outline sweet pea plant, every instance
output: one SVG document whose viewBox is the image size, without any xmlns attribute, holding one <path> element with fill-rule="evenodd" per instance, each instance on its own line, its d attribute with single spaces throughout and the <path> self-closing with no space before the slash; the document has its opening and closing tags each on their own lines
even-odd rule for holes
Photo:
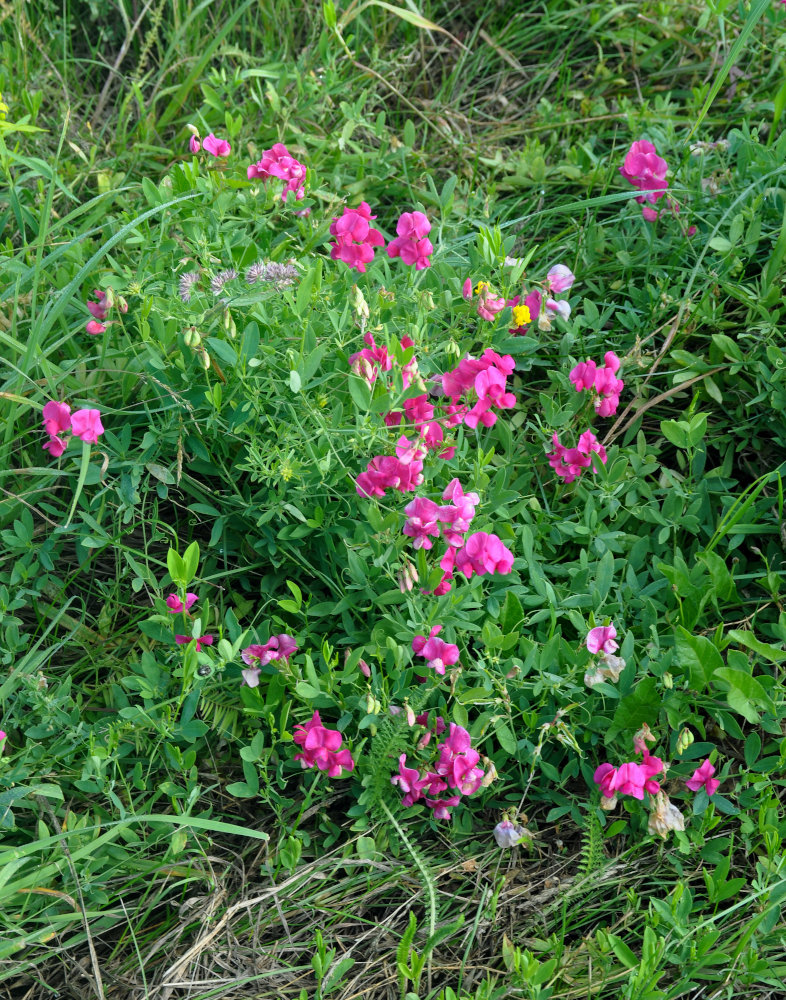
<svg viewBox="0 0 786 1000">
<path fill-rule="evenodd" d="M 785 625 L 773 576 L 761 640 L 737 625 L 742 596 L 726 544 L 741 516 L 729 505 L 731 440 L 709 447 L 708 401 L 753 377 L 732 337 L 713 333 L 711 364 L 676 346 L 668 383 L 649 385 L 671 344 L 653 350 L 644 314 L 677 330 L 665 276 L 638 283 L 624 256 L 633 245 L 650 261 L 654 236 L 695 254 L 691 229 L 720 211 L 694 172 L 676 177 L 665 140 L 638 139 L 606 171 L 630 203 L 613 202 L 590 235 L 597 245 L 614 245 L 622 277 L 600 276 L 571 240 L 543 249 L 527 231 L 517 239 L 487 219 L 471 235 L 454 203 L 471 195 L 452 178 L 417 192 L 334 181 L 310 146 L 272 129 L 247 149 L 217 126 L 191 130 L 161 182 L 143 188 L 148 205 L 122 266 L 105 257 L 81 273 L 67 322 L 78 357 L 71 377 L 50 380 L 25 440 L 26 453 L 58 484 L 70 483 L 65 514 L 50 504 L 46 515 L 56 526 L 34 564 L 25 549 L 13 580 L 25 600 L 37 575 L 58 594 L 56 559 L 68 537 L 84 566 L 98 553 L 118 552 L 116 576 L 132 610 L 128 651 L 99 668 L 95 700 L 108 716 L 87 730 L 70 695 L 49 668 L 31 674 L 0 739 L 9 795 L 31 776 L 27 745 L 74 729 L 87 746 L 75 786 L 111 816 L 120 780 L 137 790 L 156 779 L 178 813 L 199 811 L 208 781 L 204 762 L 220 759 L 218 783 L 238 807 L 263 812 L 277 864 L 291 868 L 316 835 L 328 848 L 351 830 L 383 849 L 446 832 L 479 832 L 500 849 L 531 846 L 544 826 L 566 822 L 638 844 L 661 837 L 683 854 L 700 849 L 724 815 L 745 820 L 746 798 L 729 744 L 742 740 L 753 760 L 774 769 L 782 715 L 767 662 L 778 662 Z M 685 387 L 696 393 L 686 409 L 659 423 L 650 411 Z M 763 523 L 776 530 L 771 478 L 750 499 Z M 144 560 L 123 541 L 151 519 L 144 496 L 156 506 Z M 4 541 L 23 550 L 37 529 L 24 511 Z M 172 858 L 188 851 L 190 834 L 180 831 L 166 842 Z M 775 358 L 765 386 L 773 399 L 783 399 Z M 695 330 L 712 304 L 703 300 L 684 324 Z M 163 764 L 144 756 L 143 740 L 164 748 Z M 32 726 L 24 719 L 37 712 L 56 722 Z M 22 648 L 17 626 L 7 639 L 10 651 Z M 742 534 L 729 550 L 746 559 Z M 753 154 L 739 136 L 740 162 Z M 739 266 L 730 250 L 720 270 Z M 106 531 L 109 510 L 120 533 Z"/>
</svg>

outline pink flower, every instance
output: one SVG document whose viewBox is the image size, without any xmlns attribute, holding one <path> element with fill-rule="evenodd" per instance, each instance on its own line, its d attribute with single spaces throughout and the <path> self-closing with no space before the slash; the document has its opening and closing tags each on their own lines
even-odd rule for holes
<svg viewBox="0 0 786 1000">
<path fill-rule="evenodd" d="M 42 447 L 49 452 L 52 457 L 60 457 L 66 449 L 68 442 L 59 437 L 55 436 L 50 438 Z"/>
<path fill-rule="evenodd" d="M 194 134 L 192 134 L 189 140 L 189 148 L 192 154 L 196 154 L 200 152 L 201 146 L 199 138 Z"/>
<path fill-rule="evenodd" d="M 97 301 L 93 302 L 89 300 L 86 303 L 88 309 L 94 318 L 101 321 L 107 319 L 111 305 L 107 300 L 107 293 L 99 289 L 94 289 L 93 293 L 96 297 Z"/>
<path fill-rule="evenodd" d="M 547 274 L 548 285 L 551 291 L 558 294 L 568 291 L 572 286 L 575 280 L 575 276 L 566 265 L 558 264 L 550 269 Z"/>
<path fill-rule="evenodd" d="M 484 426 L 493 426 L 497 419 L 497 415 L 492 408 L 513 408 L 517 402 L 514 394 L 506 391 L 506 375 L 495 368 L 490 367 L 478 374 L 475 380 L 475 389 L 477 393 L 478 399 L 474 406 L 469 410 L 464 419 L 464 424 L 474 430 L 480 422 Z"/>
<path fill-rule="evenodd" d="M 432 226 L 423 212 L 416 211 L 411 213 L 404 212 L 397 223 L 397 237 L 391 241 L 387 248 L 387 252 L 390 258 L 400 257 L 405 264 L 409 266 L 415 265 L 419 271 L 432 265 L 427 256 L 433 252 L 433 245 L 426 237 Z"/>
<path fill-rule="evenodd" d="M 88 443 L 97 444 L 98 436 L 104 432 L 100 417 L 100 411 L 97 409 L 80 409 L 75 412 L 71 418 L 71 427 L 74 435 L 83 441 Z"/>
<path fill-rule="evenodd" d="M 214 639 L 212 635 L 206 635 L 199 637 L 194 637 L 197 652 L 200 652 L 203 646 L 212 646 Z M 176 635 L 175 640 L 178 645 L 187 645 L 192 641 L 192 637 L 181 635 Z"/>
<path fill-rule="evenodd" d="M 569 484 L 580 476 L 584 469 L 590 467 L 592 463 L 591 453 L 597 453 L 601 461 L 605 464 L 607 459 L 605 448 L 601 445 L 593 433 L 589 430 L 581 434 L 577 448 L 568 449 L 560 443 L 556 431 L 553 435 L 553 451 L 546 456 L 551 466 L 559 477 Z"/>
<path fill-rule="evenodd" d="M 106 331 L 108 324 L 103 324 L 95 320 L 89 320 L 85 326 L 86 332 L 91 335 L 98 335 L 103 333 Z"/>
<path fill-rule="evenodd" d="M 423 483 L 423 461 L 426 451 L 416 443 L 412 443 L 403 435 L 398 441 L 396 447 L 396 456 L 375 456 L 368 464 L 367 471 L 358 475 L 356 482 L 356 491 L 361 496 L 384 496 L 387 489 L 396 489 L 402 492 L 407 492 L 415 489 Z"/>
<path fill-rule="evenodd" d="M 386 372 L 391 370 L 394 360 L 385 346 L 377 346 L 372 334 L 369 332 L 364 335 L 364 341 L 368 346 L 353 354 L 348 359 L 353 372 L 364 379 L 371 387 L 380 372 Z"/>
<path fill-rule="evenodd" d="M 230 143 L 226 140 L 218 139 L 212 132 L 204 138 L 202 145 L 205 150 L 215 157 L 229 157 L 231 150 Z"/>
<path fill-rule="evenodd" d="M 402 532 L 413 539 L 413 545 L 415 549 L 422 548 L 428 550 L 434 546 L 430 536 L 439 536 L 439 530 L 438 519 L 440 508 L 437 504 L 427 498 L 417 497 L 408 504 L 404 510 L 408 518 Z"/>
<path fill-rule="evenodd" d="M 569 376 L 570 380 L 574 385 L 576 391 L 580 391 L 594 388 L 597 369 L 596 363 L 590 359 L 585 362 L 581 362 L 572 369 Z"/>
<path fill-rule="evenodd" d="M 275 143 L 272 148 L 263 152 L 261 159 L 247 168 L 247 176 L 249 180 L 257 178 L 266 180 L 270 177 L 277 177 L 285 182 L 281 197 L 285 202 L 289 191 L 295 192 L 295 200 L 301 200 L 304 196 L 304 183 L 306 175 L 306 167 L 289 153 L 285 145 L 281 143 Z M 310 213 L 310 208 L 296 214 L 301 215 Z"/>
<path fill-rule="evenodd" d="M 365 272 L 367 263 L 373 261 L 375 246 L 384 246 L 384 239 L 381 232 L 370 227 L 370 221 L 377 217 L 371 215 L 369 204 L 363 201 L 357 209 L 345 208 L 342 217 L 334 217 L 329 230 L 336 239 L 331 248 L 331 259 L 339 259 L 360 272 Z"/>
<path fill-rule="evenodd" d="M 171 614 L 177 614 L 183 612 L 188 612 L 193 605 L 198 599 L 197 595 L 189 592 L 186 595 L 185 607 L 178 594 L 174 593 L 169 595 L 166 599 L 166 603 L 168 610 Z"/>
<path fill-rule="evenodd" d="M 596 654 L 601 652 L 611 654 L 615 652 L 618 648 L 618 644 L 614 641 L 617 635 L 615 628 L 611 625 L 596 627 L 590 630 L 587 636 L 586 643 L 587 647 L 591 653 Z"/>
<path fill-rule="evenodd" d="M 293 637 L 284 633 L 272 636 L 266 644 L 252 644 L 241 651 L 241 659 L 250 666 L 262 666 L 279 659 L 288 660 L 290 656 L 297 652 L 298 647 Z"/>
<path fill-rule="evenodd" d="M 445 642 L 437 637 L 443 626 L 437 625 L 431 629 L 428 639 L 422 636 L 415 636 L 412 641 L 412 648 L 415 653 L 424 657 L 427 661 L 427 666 L 432 669 L 439 675 L 444 676 L 446 666 L 451 666 L 459 660 L 459 650 L 456 645 Z"/>
<path fill-rule="evenodd" d="M 433 810 L 434 818 L 438 820 L 443 819 L 449 821 L 451 817 L 449 809 L 456 806 L 460 800 L 460 795 L 456 795 L 441 800 L 425 798 L 425 802 L 427 807 Z"/>
<path fill-rule="evenodd" d="M 340 732 L 327 729 L 322 725 L 318 710 L 314 712 L 312 717 L 306 725 L 298 724 L 293 735 L 294 742 L 303 748 L 302 752 L 295 755 L 294 760 L 299 760 L 303 768 L 317 766 L 319 770 L 326 771 L 330 777 L 341 777 L 342 770 L 353 771 L 355 764 L 348 749 L 341 749 L 342 737 Z"/>
<path fill-rule="evenodd" d="M 463 547 L 456 552 L 455 559 L 455 566 L 469 579 L 475 572 L 479 575 L 498 573 L 506 574 L 511 572 L 513 563 L 513 554 L 495 534 L 479 531 L 468 537 Z"/>
<path fill-rule="evenodd" d="M 686 782 L 686 787 L 692 791 L 696 792 L 702 787 L 704 787 L 708 796 L 712 796 L 717 790 L 720 784 L 719 780 L 712 777 L 716 771 L 708 757 Z"/>
<path fill-rule="evenodd" d="M 49 401 L 43 408 L 42 414 L 43 418 L 44 428 L 50 437 L 69 431 L 71 428 L 71 412 L 70 408 L 67 404 L 54 401 Z"/>
<path fill-rule="evenodd" d="M 493 831 L 494 838 L 498 846 L 502 848 L 510 848 L 519 845 L 526 835 L 526 831 L 509 820 L 505 819 L 496 825 Z"/>
<path fill-rule="evenodd" d="M 399 758 L 399 772 L 391 778 L 391 783 L 400 787 L 401 791 L 405 793 L 402 802 L 403 807 L 408 807 L 424 796 L 424 788 L 428 787 L 428 779 L 423 779 L 415 768 L 406 768 L 406 754 L 402 753 Z"/>
</svg>

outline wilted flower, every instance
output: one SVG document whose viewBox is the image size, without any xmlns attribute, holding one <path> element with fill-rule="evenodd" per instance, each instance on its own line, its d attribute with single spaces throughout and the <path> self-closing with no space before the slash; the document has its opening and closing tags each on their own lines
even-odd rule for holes
<svg viewBox="0 0 786 1000">
<path fill-rule="evenodd" d="M 654 796 L 653 807 L 648 820 L 648 830 L 650 834 L 660 836 L 665 840 L 671 830 L 684 831 L 685 827 L 685 819 L 680 810 L 672 803 L 664 792 L 660 791 Z"/>
</svg>

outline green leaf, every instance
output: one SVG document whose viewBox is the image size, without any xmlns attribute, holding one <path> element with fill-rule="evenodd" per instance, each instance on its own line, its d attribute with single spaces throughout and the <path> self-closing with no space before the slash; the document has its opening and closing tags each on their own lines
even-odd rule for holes
<svg viewBox="0 0 786 1000">
<path fill-rule="evenodd" d="M 689 426 L 686 421 L 664 420 L 660 422 L 660 430 L 670 443 L 682 449 L 687 449 L 688 445 L 688 434 Z"/>
<path fill-rule="evenodd" d="M 639 965 L 639 961 L 631 949 L 619 936 L 609 933 L 608 937 L 614 952 L 617 957 L 624 966 L 629 969 L 636 969 Z"/>
<path fill-rule="evenodd" d="M 774 645 L 764 643 L 755 637 L 751 631 L 734 629 L 726 632 L 726 637 L 730 641 L 746 647 L 757 653 L 765 659 L 772 663 L 780 663 L 786 661 L 786 650 Z"/>
<path fill-rule="evenodd" d="M 505 720 L 499 719 L 494 724 L 495 733 L 501 748 L 511 755 L 515 754 L 517 747 L 517 741 L 508 723 Z"/>
<path fill-rule="evenodd" d="M 363 413 L 367 413 L 371 404 L 371 392 L 368 385 L 364 379 L 352 373 L 348 377 L 350 394 L 358 410 Z"/>
<path fill-rule="evenodd" d="M 185 579 L 183 585 L 186 586 L 193 580 L 196 575 L 199 563 L 199 545 L 196 540 L 187 547 L 182 558 Z"/>
<path fill-rule="evenodd" d="M 322 267 L 322 263 L 320 260 L 316 265 L 310 268 L 303 277 L 298 287 L 295 304 L 296 311 L 300 317 L 305 315 L 311 306 L 312 292 L 318 292 L 321 285 Z"/>
<path fill-rule="evenodd" d="M 680 626 L 675 633 L 675 646 L 679 665 L 688 672 L 691 687 L 695 690 L 701 692 L 705 690 L 713 677 L 719 669 L 723 668 L 723 660 L 718 650 L 709 639 L 703 636 L 693 635 Z"/>
<path fill-rule="evenodd" d="M 186 586 L 186 567 L 184 561 L 174 548 L 169 548 L 167 555 L 167 566 L 170 576 L 175 584 L 182 587 Z"/>
</svg>

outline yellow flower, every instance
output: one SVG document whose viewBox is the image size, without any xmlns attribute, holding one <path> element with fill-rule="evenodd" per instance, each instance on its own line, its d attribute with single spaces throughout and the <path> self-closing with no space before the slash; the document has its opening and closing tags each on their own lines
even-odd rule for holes
<svg viewBox="0 0 786 1000">
<path fill-rule="evenodd" d="M 490 287 L 488 283 L 483 281 L 479 281 L 475 288 L 475 294 L 479 294 L 485 289 L 489 289 Z"/>
<path fill-rule="evenodd" d="M 525 305 L 518 305 L 513 307 L 513 318 L 516 326 L 523 326 L 531 321 L 531 316 L 529 308 Z"/>
</svg>

